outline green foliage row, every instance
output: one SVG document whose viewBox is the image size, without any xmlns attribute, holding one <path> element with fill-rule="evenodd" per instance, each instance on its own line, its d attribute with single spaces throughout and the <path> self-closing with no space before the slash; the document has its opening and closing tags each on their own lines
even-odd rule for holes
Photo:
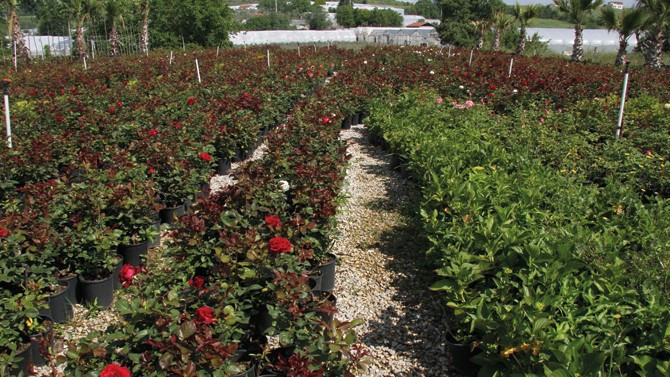
<svg viewBox="0 0 670 377">
<path fill-rule="evenodd" d="M 371 10 L 359 9 L 355 9 L 351 6 L 337 6 L 336 19 L 338 24 L 343 27 L 373 26 L 378 27 L 398 27 L 402 26 L 403 18 L 400 14 L 390 9 L 375 9 Z"/>
<path fill-rule="evenodd" d="M 670 285 L 670 209 L 666 192 L 656 187 L 668 184 L 665 166 L 667 160 L 670 110 L 651 98 L 634 99 L 627 115 L 629 131 L 621 141 L 615 141 L 606 100 L 587 101 L 560 112 L 543 108 L 542 104 L 505 115 L 492 115 L 488 106 L 455 106 L 427 91 L 415 91 L 391 100 L 377 100 L 373 105 L 368 123 L 373 133 L 382 136 L 393 152 L 404 159 L 423 190 L 422 213 L 425 231 L 432 244 L 429 254 L 437 264 L 440 280 L 431 288 L 442 292 L 451 316 L 449 326 L 457 340 L 477 350 L 473 360 L 481 367 L 479 376 L 590 376 L 594 375 L 667 376 L 670 371 Z"/>
</svg>

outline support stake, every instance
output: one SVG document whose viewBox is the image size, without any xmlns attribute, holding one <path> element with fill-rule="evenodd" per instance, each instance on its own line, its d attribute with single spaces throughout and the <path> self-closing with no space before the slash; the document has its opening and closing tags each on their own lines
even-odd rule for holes
<svg viewBox="0 0 670 377">
<path fill-rule="evenodd" d="M 619 114 L 616 135 L 618 141 L 622 132 L 623 121 L 624 111 L 625 104 L 627 91 L 629 76 L 629 71 L 630 63 L 631 62 L 627 61 L 625 67 L 625 71 L 623 87 L 621 98 L 621 102 Z"/>
<path fill-rule="evenodd" d="M 513 56 L 510 61 L 508 76 L 509 77 L 511 77 L 513 68 L 514 58 Z"/>
<path fill-rule="evenodd" d="M 197 72 L 198 82 L 201 83 L 201 77 L 200 72 L 198 59 L 196 54 L 195 59 L 195 63 Z"/>
<path fill-rule="evenodd" d="M 8 79 L 3 79 L 2 81 L 4 100 L 5 113 L 6 127 L 6 132 L 8 143 L 9 148 L 13 147 L 12 139 L 11 124 L 10 116 L 9 101 L 9 88 L 11 81 Z"/>
</svg>

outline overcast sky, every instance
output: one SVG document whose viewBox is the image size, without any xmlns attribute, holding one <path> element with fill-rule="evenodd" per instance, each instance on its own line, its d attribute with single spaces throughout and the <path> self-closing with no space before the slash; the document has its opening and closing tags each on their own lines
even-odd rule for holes
<svg viewBox="0 0 670 377">
<path fill-rule="evenodd" d="M 553 1 L 551 0 L 518 0 L 518 1 L 521 5 L 534 4 L 542 4 L 544 5 L 553 3 Z M 626 6 L 632 6 L 636 4 L 638 2 L 635 0 L 623 0 Z M 503 0 L 505 3 L 509 4 L 513 4 L 517 1 L 513 0 Z M 604 0 L 605 5 L 610 0 Z"/>
</svg>

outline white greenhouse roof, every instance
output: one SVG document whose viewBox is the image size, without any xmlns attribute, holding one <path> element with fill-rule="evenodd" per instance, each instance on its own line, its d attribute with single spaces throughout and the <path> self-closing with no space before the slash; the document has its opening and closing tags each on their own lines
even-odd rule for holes
<svg viewBox="0 0 670 377">
<path fill-rule="evenodd" d="M 309 30 L 290 30 L 268 31 L 244 31 L 230 35 L 231 42 L 235 45 L 251 45 L 274 44 L 301 43 L 315 43 L 338 42 L 356 42 L 356 35 L 353 29 L 344 29 L 340 30 L 327 30 L 323 31 Z"/>
<path fill-rule="evenodd" d="M 536 33 L 539 35 L 542 42 L 547 42 L 551 50 L 559 51 L 571 49 L 574 41 L 574 29 L 552 28 L 528 28 L 527 33 L 529 37 Z M 616 50 L 618 47 L 618 33 L 614 32 L 610 32 L 604 29 L 585 29 L 583 32 L 583 43 L 585 47 L 594 48 L 601 50 Z M 637 41 L 634 35 L 629 40 L 629 48 L 637 47 Z"/>
</svg>

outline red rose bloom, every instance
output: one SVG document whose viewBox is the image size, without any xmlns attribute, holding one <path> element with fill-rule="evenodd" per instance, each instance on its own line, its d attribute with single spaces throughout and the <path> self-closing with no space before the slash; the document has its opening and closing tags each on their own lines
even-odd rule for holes
<svg viewBox="0 0 670 377">
<path fill-rule="evenodd" d="M 9 236 L 10 232 L 7 230 L 3 228 L 0 228 L 0 237 L 5 237 Z"/>
<path fill-rule="evenodd" d="M 129 264 L 125 264 L 119 273 L 119 278 L 124 288 L 128 288 L 132 283 L 132 278 L 136 275 L 141 271 L 141 267 L 134 267 Z"/>
<path fill-rule="evenodd" d="M 114 364 L 109 364 L 104 368 L 100 374 L 100 377 L 131 377 L 130 370 L 124 367 Z"/>
<path fill-rule="evenodd" d="M 271 216 L 265 216 L 265 219 L 266 225 L 271 226 L 276 228 L 280 228 L 281 226 L 281 222 L 278 216 L 273 215 Z"/>
<path fill-rule="evenodd" d="M 271 252 L 278 253 L 288 253 L 291 251 L 292 245 L 289 240 L 283 237 L 274 237 L 269 240 L 269 248 Z"/>
<path fill-rule="evenodd" d="M 117 109 L 113 106 L 109 108 L 108 111 L 111 114 L 115 114 L 116 110 Z"/>
<path fill-rule="evenodd" d="M 195 99 L 193 97 L 189 97 L 187 101 L 188 106 L 193 106 L 195 103 Z"/>
<path fill-rule="evenodd" d="M 203 287 L 205 281 L 203 277 L 197 276 L 192 279 L 189 280 L 188 283 L 191 287 L 198 288 L 198 289 Z"/>
<path fill-rule="evenodd" d="M 326 125 L 330 123 L 331 123 L 331 119 L 328 117 L 324 117 L 321 119 L 321 123 L 322 125 Z"/>
<path fill-rule="evenodd" d="M 59 123 L 64 121 L 64 117 L 62 116 L 56 116 L 55 118 L 58 123 L 59 121 Z"/>
<path fill-rule="evenodd" d="M 212 308 L 205 306 L 198 308 L 195 313 L 198 321 L 203 323 L 210 324 L 214 323 L 215 321 L 214 312 Z"/>
<path fill-rule="evenodd" d="M 156 172 L 155 168 L 151 167 L 149 167 L 148 170 L 150 174 L 154 174 Z"/>
<path fill-rule="evenodd" d="M 158 131 L 155 129 L 151 129 L 149 132 L 149 133 L 151 136 L 155 136 L 158 135 Z"/>
<path fill-rule="evenodd" d="M 211 155 L 205 152 L 203 152 L 199 154 L 199 156 L 200 158 L 205 161 L 210 162 L 212 159 Z"/>
</svg>

